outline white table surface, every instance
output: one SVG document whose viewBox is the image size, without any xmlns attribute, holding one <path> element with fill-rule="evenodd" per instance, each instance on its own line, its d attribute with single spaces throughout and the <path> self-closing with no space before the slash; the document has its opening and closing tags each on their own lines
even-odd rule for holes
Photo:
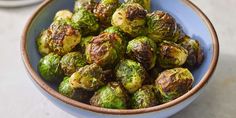
<svg viewBox="0 0 236 118">
<path fill-rule="evenodd" d="M 23 28 L 27 20 L 36 8 L 36 6 L 31 6 L 31 7 L 7 9 L 5 8 L 0 8 L 0 59 L 0 117 L 3 118 L 75 118 L 57 107 L 45 98 L 36 88 L 28 77 L 25 70 L 21 59 L 20 50 L 20 39 Z M 173 118 L 235 118 L 236 114 L 236 38 L 236 0 L 194 0 L 193 2 L 203 10 L 212 21 L 218 33 L 221 47 L 221 52 L 218 67 L 213 77 L 214 80 L 210 82 L 203 94 L 198 97 L 190 106 L 172 117 Z"/>
</svg>

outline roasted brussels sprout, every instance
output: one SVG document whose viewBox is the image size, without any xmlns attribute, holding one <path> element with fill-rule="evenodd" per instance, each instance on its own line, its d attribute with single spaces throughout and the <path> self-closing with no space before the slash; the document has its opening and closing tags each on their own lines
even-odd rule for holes
<svg viewBox="0 0 236 118">
<path fill-rule="evenodd" d="M 116 10 L 112 17 L 112 25 L 118 27 L 124 32 L 134 37 L 145 34 L 146 15 L 147 13 L 145 9 L 140 5 L 136 3 L 131 3 L 133 4 L 126 3 L 128 4 L 122 4 L 121 7 Z"/>
<path fill-rule="evenodd" d="M 73 13 L 71 11 L 67 10 L 61 10 L 57 12 L 54 18 L 54 20 L 70 20 L 72 17 Z"/>
<path fill-rule="evenodd" d="M 188 55 L 188 51 L 181 46 L 175 43 L 170 42 L 166 41 L 164 41 L 164 42 L 160 44 L 159 51 L 159 63 L 161 67 L 166 68 L 172 68 L 181 66 L 186 62 Z"/>
<path fill-rule="evenodd" d="M 38 65 L 38 69 L 42 77 L 46 80 L 50 82 L 60 82 L 62 78 L 63 74 L 63 72 L 60 66 L 60 62 L 61 58 L 59 55 L 52 53 L 51 53 L 47 55 L 41 59 Z"/>
<path fill-rule="evenodd" d="M 101 0 L 94 10 L 94 13 L 97 18 L 98 18 L 100 23 L 101 23 L 103 27 L 107 27 L 111 25 L 111 18 L 116 9 L 118 8 L 120 4 L 119 5 L 119 0 Z"/>
<path fill-rule="evenodd" d="M 76 45 L 80 43 L 81 37 L 81 36 L 80 32 L 76 30 L 69 25 L 67 23 L 65 20 L 57 20 L 59 21 L 54 21 L 49 28 L 49 32 L 51 33 L 52 37 L 52 38 L 49 43 L 49 46 L 52 51 L 53 52 L 60 55 L 63 55 L 70 52 Z"/>
<path fill-rule="evenodd" d="M 114 66 L 113 64 L 114 64 L 122 57 L 123 51 L 123 39 L 121 39 L 121 37 L 114 33 L 103 33 L 98 36 L 94 37 L 90 42 L 86 48 L 86 51 L 85 51 L 87 62 L 91 64 L 94 63 L 95 63 L 105 68 L 110 68 Z"/>
<path fill-rule="evenodd" d="M 100 67 L 96 64 L 91 64 L 93 65 L 88 65 L 81 68 L 76 72 L 73 74 L 72 75 L 69 80 L 70 83 L 73 88 L 82 88 L 88 91 L 93 91 L 97 90 L 97 89 L 105 84 L 105 79 L 102 68 Z"/>
<path fill-rule="evenodd" d="M 157 96 L 154 89 L 154 86 L 150 85 L 145 85 L 133 94 L 131 100 L 131 108 L 135 109 L 144 108 L 152 107 L 158 104 Z"/>
<path fill-rule="evenodd" d="M 148 70 L 152 69 L 155 65 L 157 56 L 157 47 L 155 42 L 147 37 L 143 36 L 139 37 L 138 37 L 132 40 L 128 43 L 127 50 L 126 52 L 131 58 L 136 60 L 143 65 L 143 67 L 147 69 Z"/>
<path fill-rule="evenodd" d="M 183 31 L 182 31 L 181 27 L 177 24 L 175 20 L 171 15 L 166 12 L 160 11 L 155 11 L 155 12 L 148 14 L 147 17 L 148 35 L 151 39 L 157 42 L 162 42 L 164 40 L 175 42 L 179 39 Z"/>
<path fill-rule="evenodd" d="M 192 39 L 188 36 L 186 36 L 182 39 L 184 40 L 179 44 L 182 46 L 187 50 L 188 50 L 188 57 L 185 65 L 190 68 L 191 68 L 191 69 L 200 65 L 203 61 L 204 56 L 203 51 L 200 45 L 199 41 Z"/>
<path fill-rule="evenodd" d="M 90 12 L 84 9 L 79 9 L 77 12 L 76 11 L 72 17 L 71 22 L 72 20 L 72 25 L 75 29 L 79 29 L 82 33 L 83 36 L 92 35 L 98 31 L 99 27 L 99 25 L 97 21 L 95 16 Z"/>
<path fill-rule="evenodd" d="M 106 108 L 117 109 L 123 109 L 127 108 L 127 102 L 128 98 L 126 93 L 125 91 L 119 83 L 116 82 L 112 82 L 98 90 L 90 100 L 90 104 L 94 106 Z"/>
<path fill-rule="evenodd" d="M 93 11 L 97 3 L 96 4 L 95 0 L 76 0 L 75 2 L 74 11 L 76 12 L 80 9 L 84 9 L 91 12 L 92 14 L 93 12 Z"/>
<path fill-rule="evenodd" d="M 141 66 L 141 64 L 132 60 L 130 60 L 126 59 L 128 60 L 123 60 L 119 63 L 115 69 L 116 77 L 117 80 L 121 82 L 125 89 L 128 90 L 129 93 L 133 93 L 139 89 L 140 87 L 141 89 L 142 84 L 146 77 L 146 73 L 145 69 Z"/>
<path fill-rule="evenodd" d="M 77 70 L 82 67 L 86 65 L 86 60 L 84 56 L 79 52 L 73 52 L 69 53 L 63 56 L 60 62 L 61 63 L 61 67 L 65 74 L 66 75 L 70 76 L 71 75 Z"/>
<path fill-rule="evenodd" d="M 43 56 L 44 56 L 50 53 L 51 51 L 50 46 L 49 48 L 49 43 L 51 39 L 51 35 L 49 31 L 48 30 L 44 30 L 40 35 L 37 40 L 37 44 L 39 53 Z"/>
<path fill-rule="evenodd" d="M 146 10 L 150 11 L 151 9 L 151 0 L 123 0 L 127 3 L 137 3 L 143 6 Z"/>
<path fill-rule="evenodd" d="M 173 100 L 179 97 L 187 92 L 191 89 L 194 79 L 193 75 L 191 73 L 188 69 L 184 68 L 175 68 L 173 69 L 167 70 L 161 73 L 159 77 L 156 79 L 155 84 L 157 88 L 160 92 L 162 98 L 161 99 L 162 103 L 165 103 Z"/>
<path fill-rule="evenodd" d="M 70 85 L 69 81 L 69 77 L 65 77 L 63 81 L 60 83 L 59 88 L 59 93 L 65 96 L 73 99 L 78 101 L 85 102 L 92 97 L 92 93 L 81 88 L 77 89 L 75 89 Z"/>
</svg>

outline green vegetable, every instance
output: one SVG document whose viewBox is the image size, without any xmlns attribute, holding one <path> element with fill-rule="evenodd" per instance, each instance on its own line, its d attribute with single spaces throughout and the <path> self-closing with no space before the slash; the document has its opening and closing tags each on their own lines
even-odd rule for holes
<svg viewBox="0 0 236 118">
<path fill-rule="evenodd" d="M 99 21 L 102 25 L 103 27 L 107 27 L 111 25 L 111 18 L 116 9 L 119 7 L 119 0 L 101 0 L 94 11 L 95 16 L 99 19 Z"/>
<path fill-rule="evenodd" d="M 188 57 L 185 65 L 190 68 L 193 69 L 193 68 L 198 66 L 201 65 L 202 61 L 203 63 L 204 56 L 203 51 L 200 45 L 199 41 L 192 39 L 188 36 L 186 36 L 182 39 L 183 41 L 179 44 L 182 46 L 187 50 L 188 50 Z"/>
<path fill-rule="evenodd" d="M 67 21 L 63 20 L 56 20 L 58 21 L 54 21 L 49 28 L 49 31 L 52 37 L 52 38 L 49 43 L 49 46 L 52 51 L 53 52 L 60 55 L 64 55 L 70 52 L 74 49 L 76 45 L 80 43 L 81 37 L 81 35 L 79 31 L 74 29 L 72 26 L 67 23 Z"/>
<path fill-rule="evenodd" d="M 132 60 L 130 60 L 126 59 L 128 60 L 123 60 L 116 66 L 115 71 L 116 75 L 116 79 L 121 82 L 125 89 L 128 90 L 129 93 L 133 93 L 139 89 L 140 87 L 141 89 L 142 84 L 146 77 L 146 73 L 145 69 L 141 66 L 141 64 Z"/>
<path fill-rule="evenodd" d="M 80 88 L 79 89 L 75 89 L 70 85 L 69 81 L 69 77 L 65 77 L 63 81 L 60 83 L 59 88 L 59 93 L 65 96 L 73 99 L 79 101 L 85 102 L 93 95 L 90 92 Z"/>
<path fill-rule="evenodd" d="M 122 4 L 121 7 L 116 10 L 112 17 L 112 25 L 118 27 L 124 32 L 128 34 L 133 37 L 138 37 L 136 36 L 144 35 L 145 33 L 146 15 L 147 13 L 145 9 L 140 5 L 136 3 L 131 3 L 133 4 L 126 3 L 128 4 Z"/>
<path fill-rule="evenodd" d="M 175 68 L 173 69 L 167 70 L 161 73 L 160 76 L 156 79 L 155 84 L 159 91 L 160 91 L 161 95 L 161 102 L 164 103 L 171 101 L 181 96 L 190 90 L 194 81 L 194 77 L 193 76 L 189 70 L 185 68 Z"/>
<path fill-rule="evenodd" d="M 94 106 L 106 108 L 117 109 L 126 109 L 127 107 L 127 93 L 126 95 L 125 91 L 119 83 L 115 82 L 112 82 L 98 90 L 90 100 L 90 104 Z"/>
<path fill-rule="evenodd" d="M 75 1 L 74 10 L 76 12 L 80 10 L 80 9 L 84 9 L 91 12 L 92 14 L 93 12 L 93 11 L 97 3 L 96 4 L 95 0 L 77 0 Z"/>
<path fill-rule="evenodd" d="M 157 42 L 162 42 L 164 40 L 175 42 L 180 38 L 183 32 L 179 25 L 177 24 L 175 20 L 171 15 L 166 12 L 160 11 L 154 11 L 153 13 L 149 13 L 147 16 L 147 17 L 148 35 L 151 39 Z"/>
<path fill-rule="evenodd" d="M 95 15 L 90 12 L 84 9 L 79 9 L 77 12 L 76 11 L 72 17 L 71 22 L 72 20 L 72 25 L 75 29 L 79 29 L 82 33 L 83 36 L 91 35 L 96 34 L 99 28 L 99 25 L 97 21 Z"/>
<path fill-rule="evenodd" d="M 177 44 L 170 42 L 164 41 L 164 42 L 160 44 L 159 51 L 159 62 L 161 67 L 166 68 L 172 68 L 181 66 L 186 62 L 188 55 L 188 51 L 181 46 Z"/>
<path fill-rule="evenodd" d="M 126 3 L 137 3 L 144 7 L 147 11 L 150 11 L 151 9 L 151 0 L 125 0 Z"/>
<path fill-rule="evenodd" d="M 140 63 L 148 70 L 152 69 L 155 65 L 157 56 L 156 51 L 157 53 L 157 47 L 154 41 L 153 41 L 147 37 L 143 36 L 139 37 L 138 37 L 130 41 L 128 44 L 126 53 L 133 59 L 137 60 Z"/>
<path fill-rule="evenodd" d="M 54 21 L 59 20 L 70 20 L 72 17 L 73 13 L 71 11 L 67 10 L 61 10 L 57 12 L 54 18 Z"/>
<path fill-rule="evenodd" d="M 145 85 L 133 94 L 131 100 L 131 106 L 133 109 L 146 108 L 156 106 L 158 103 L 157 96 L 155 92 L 154 87 L 151 85 Z"/>
<path fill-rule="evenodd" d="M 73 88 L 82 88 L 88 91 L 93 91 L 97 90 L 97 89 L 105 84 L 105 79 L 102 68 L 95 64 L 91 64 L 93 65 L 88 65 L 81 68 L 76 72 L 73 74 L 72 75 L 69 80 L 70 83 Z"/>
<path fill-rule="evenodd" d="M 46 81 L 53 82 L 60 82 L 63 75 L 63 72 L 60 66 L 60 62 L 61 58 L 59 55 L 52 53 L 51 53 L 47 55 L 41 59 L 38 65 L 38 69 L 41 75 Z"/>
<path fill-rule="evenodd" d="M 75 72 L 80 68 L 86 65 L 86 60 L 85 58 L 81 53 L 77 52 L 70 52 L 63 56 L 60 62 L 61 63 L 61 67 L 65 74 L 66 75 L 70 76 L 71 75 Z"/>
<path fill-rule="evenodd" d="M 50 53 L 51 51 L 50 46 L 49 48 L 49 43 L 51 39 L 51 35 L 49 31 L 48 30 L 44 30 L 37 39 L 37 44 L 39 53 L 43 56 L 44 56 Z"/>
<path fill-rule="evenodd" d="M 85 51 L 87 62 L 91 64 L 94 63 L 95 63 L 105 68 L 110 68 L 114 66 L 113 64 L 114 64 L 122 57 L 123 51 L 123 39 L 118 35 L 114 33 L 106 33 L 107 32 L 100 34 L 100 35 L 93 38 L 90 42 L 86 48 L 86 51 Z"/>
</svg>

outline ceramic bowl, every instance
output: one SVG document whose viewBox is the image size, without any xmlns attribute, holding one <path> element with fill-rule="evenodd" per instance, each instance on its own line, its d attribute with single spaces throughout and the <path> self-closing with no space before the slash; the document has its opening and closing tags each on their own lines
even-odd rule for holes
<svg viewBox="0 0 236 118">
<path fill-rule="evenodd" d="M 94 107 L 71 99 L 64 96 L 58 93 L 56 88 L 45 81 L 40 76 L 37 69 L 37 65 L 41 57 L 37 51 L 36 42 L 36 38 L 44 28 L 45 29 L 48 27 L 52 21 L 55 14 L 58 10 L 65 9 L 70 9 L 72 12 L 73 8 L 74 0 L 46 0 L 32 16 L 27 24 L 23 33 L 21 44 L 21 51 L 24 63 L 27 70 L 33 82 L 46 97 L 55 104 L 59 107 L 68 112 L 80 118 L 111 118 L 115 117 L 128 118 L 161 118 L 168 117 L 176 113 L 184 108 L 188 105 L 202 92 L 204 88 L 207 84 L 214 71 L 217 64 L 219 52 L 219 46 L 218 42 L 217 35 L 211 23 L 201 10 L 188 0 L 152 0 L 152 10 L 161 10 L 166 11 L 173 15 L 177 21 L 183 28 L 186 33 L 192 37 L 199 40 L 204 50 L 205 59 L 202 65 L 197 69 L 193 73 L 195 78 L 195 82 L 192 89 L 187 93 L 180 97 L 168 103 L 153 107 L 149 108 L 133 110 L 117 110 Z"/>
</svg>

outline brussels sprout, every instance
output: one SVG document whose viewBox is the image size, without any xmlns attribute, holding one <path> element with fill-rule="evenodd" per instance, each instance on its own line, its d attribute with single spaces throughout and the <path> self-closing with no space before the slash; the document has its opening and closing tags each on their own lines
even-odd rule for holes
<svg viewBox="0 0 236 118">
<path fill-rule="evenodd" d="M 49 43 L 51 39 L 51 35 L 49 31 L 48 30 L 44 30 L 40 35 L 37 40 L 38 52 L 39 50 L 40 54 L 44 56 L 50 53 L 51 51 L 51 49 L 49 47 Z"/>
<path fill-rule="evenodd" d="M 150 11 L 151 9 L 151 0 L 125 0 L 126 3 L 137 3 L 143 6 L 146 10 Z"/>
<path fill-rule="evenodd" d="M 77 52 L 73 52 L 69 53 L 63 56 L 60 62 L 61 63 L 61 67 L 65 74 L 66 75 L 70 76 L 71 75 L 75 72 L 76 72 L 76 70 L 86 65 L 86 60 L 85 58 L 81 53 Z"/>
<path fill-rule="evenodd" d="M 186 62 L 188 55 L 188 51 L 181 46 L 177 44 L 171 42 L 165 41 L 164 42 L 160 44 L 159 51 L 159 57 L 160 55 L 159 60 L 160 66 L 164 68 L 172 68 L 181 66 Z"/>
<path fill-rule="evenodd" d="M 81 34 L 71 26 L 67 24 L 65 20 L 60 20 L 58 21 L 54 21 L 49 28 L 49 30 L 52 36 L 52 38 L 49 43 L 49 46 L 52 51 L 57 54 L 62 55 L 63 55 L 70 52 L 76 45 L 80 43 L 81 38 Z"/>
<path fill-rule="evenodd" d="M 80 9 L 84 9 L 91 12 L 92 14 L 93 12 L 93 11 L 97 3 L 93 0 L 76 0 L 75 2 L 74 11 L 76 12 Z"/>
<path fill-rule="evenodd" d="M 59 55 L 52 53 L 51 53 L 47 55 L 40 60 L 38 65 L 38 69 L 42 77 L 46 80 L 50 82 L 57 82 L 61 81 L 62 75 L 63 77 L 63 72 L 60 66 L 60 62 L 61 58 Z"/>
<path fill-rule="evenodd" d="M 115 69 L 116 77 L 117 80 L 121 82 L 125 89 L 129 91 L 129 93 L 133 93 L 139 89 L 142 85 L 142 84 L 146 77 L 146 73 L 145 69 L 141 66 L 141 64 L 132 60 L 122 60 L 117 66 Z"/>
<path fill-rule="evenodd" d="M 86 48 L 86 51 L 85 51 L 87 62 L 91 64 L 94 63 L 95 63 L 105 68 L 109 68 L 113 67 L 113 63 L 114 64 L 122 57 L 123 51 L 123 39 L 121 39 L 121 37 L 114 33 L 103 33 L 98 36 L 94 37 L 90 42 Z"/>
<path fill-rule="evenodd" d="M 126 52 L 131 58 L 136 60 L 143 65 L 143 67 L 147 69 L 148 70 L 152 69 L 155 65 L 157 56 L 156 51 L 157 53 L 157 48 L 156 43 L 147 37 L 143 36 L 139 37 L 138 37 L 132 40 L 128 43 L 127 50 Z"/>
<path fill-rule="evenodd" d="M 102 68 L 95 64 L 91 64 L 93 65 L 88 65 L 81 68 L 76 72 L 73 74 L 72 75 L 69 80 L 70 83 L 73 88 L 82 88 L 89 91 L 93 91 L 97 90 L 97 89 L 105 84 L 105 82 L 104 84 L 105 79 Z"/>
<path fill-rule="evenodd" d="M 90 104 L 94 106 L 106 108 L 117 109 L 126 109 L 127 107 L 127 95 L 125 91 L 119 83 L 115 82 L 112 82 L 98 90 L 90 100 Z"/>
<path fill-rule="evenodd" d="M 158 104 L 158 102 L 157 97 L 155 93 L 154 86 L 150 85 L 145 85 L 133 94 L 131 100 L 131 108 L 135 109 L 144 108 L 152 107 Z"/>
<path fill-rule="evenodd" d="M 186 66 L 192 69 L 193 68 L 197 66 L 201 65 L 201 64 L 203 61 L 204 56 L 203 51 L 200 45 L 199 41 L 189 38 L 191 37 L 186 36 L 183 38 L 183 42 L 180 43 L 180 45 L 184 47 L 187 51 L 188 49 L 188 57 L 186 62 Z"/>
<path fill-rule="evenodd" d="M 150 38 L 157 42 L 162 42 L 164 40 L 175 42 L 179 39 L 182 33 L 183 32 L 181 28 L 176 22 L 174 18 L 169 14 L 165 12 L 161 11 L 155 11 L 155 12 L 148 14 L 147 17 L 148 35 Z"/>
<path fill-rule="evenodd" d="M 72 17 L 73 13 L 71 11 L 67 10 L 61 10 L 57 12 L 54 18 L 54 20 L 70 20 Z"/>
<path fill-rule="evenodd" d="M 90 93 L 90 92 L 80 88 L 79 89 L 75 89 L 70 85 L 69 81 L 69 77 L 65 77 L 63 81 L 60 83 L 59 88 L 59 93 L 65 96 L 73 99 L 79 101 L 85 102 L 92 97 L 92 93 Z"/>
<path fill-rule="evenodd" d="M 103 26 L 104 27 L 110 26 L 111 24 L 111 18 L 116 9 L 118 8 L 120 4 L 119 5 L 119 0 L 101 0 L 99 4 L 98 4 L 94 10 L 94 13 L 97 18 L 98 18 L 100 22 Z"/>
<path fill-rule="evenodd" d="M 160 92 L 162 98 L 161 99 L 162 103 L 165 103 L 173 100 L 179 97 L 184 94 L 190 90 L 194 81 L 194 77 L 193 76 L 189 70 L 184 68 L 175 68 L 173 69 L 167 70 L 161 73 L 159 77 L 156 79 L 155 84 L 157 88 Z"/>
<path fill-rule="evenodd" d="M 132 4 L 127 3 L 127 4 L 120 5 L 122 6 L 116 10 L 112 17 L 112 25 L 118 27 L 124 32 L 134 37 L 145 34 L 146 15 L 147 13 L 144 8 L 140 5 L 136 3 L 132 3 Z"/>
<path fill-rule="evenodd" d="M 92 35 L 98 31 L 99 27 L 99 25 L 97 21 L 95 16 L 90 12 L 84 9 L 79 9 L 72 17 L 71 22 L 72 20 L 72 24 L 75 29 L 79 29 L 82 33 L 83 36 L 89 35 L 92 34 Z"/>
</svg>

